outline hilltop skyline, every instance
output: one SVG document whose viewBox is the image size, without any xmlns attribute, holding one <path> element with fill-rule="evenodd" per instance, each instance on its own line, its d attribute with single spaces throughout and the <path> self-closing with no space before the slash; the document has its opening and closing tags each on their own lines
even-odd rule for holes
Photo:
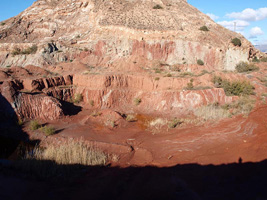
<svg viewBox="0 0 267 200">
<path fill-rule="evenodd" d="M 205 0 L 201 1 L 195 0 L 188 0 L 188 4 L 189 3 L 197 8 L 202 12 L 210 16 L 214 21 L 231 30 L 234 31 L 234 24 L 236 24 L 236 31 L 243 35 L 255 45 L 267 45 L 267 27 L 265 24 L 267 21 L 267 7 L 264 7 L 265 4 L 264 1 L 259 0 L 255 1 L 241 0 L 231 1 L 229 0 L 216 2 L 212 0 Z M 13 0 L 12 2 L 8 1 L 0 1 L 1 10 L 0 17 L 0 22 L 11 17 L 14 17 L 27 8 L 32 5 L 35 0 L 27 0 L 23 1 L 19 0 Z"/>
</svg>

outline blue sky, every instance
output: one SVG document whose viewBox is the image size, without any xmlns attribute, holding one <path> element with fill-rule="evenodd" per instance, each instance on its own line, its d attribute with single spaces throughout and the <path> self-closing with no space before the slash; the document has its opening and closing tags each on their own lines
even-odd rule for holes
<svg viewBox="0 0 267 200">
<path fill-rule="evenodd" d="M 236 30 L 241 33 L 247 38 L 254 44 L 267 44 L 267 0 L 224 0 L 188 0 L 188 4 L 189 3 L 197 8 L 204 13 L 208 14 L 213 17 L 216 22 L 232 30 L 234 29 L 234 22 L 236 22 Z M 16 15 L 31 5 L 36 0 L 0 0 L 0 21 L 7 19 Z"/>
<path fill-rule="evenodd" d="M 210 15 L 218 23 L 230 29 L 230 30 L 234 30 L 234 22 L 236 22 L 236 30 L 241 33 L 254 44 L 267 44 L 267 0 L 217 0 L 219 1 L 211 0 L 188 0 L 188 3 L 196 7 L 201 11 L 206 14 Z"/>
</svg>

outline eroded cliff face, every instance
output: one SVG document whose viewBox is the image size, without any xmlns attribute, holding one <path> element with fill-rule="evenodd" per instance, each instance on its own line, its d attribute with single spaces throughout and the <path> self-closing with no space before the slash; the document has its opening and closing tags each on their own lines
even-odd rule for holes
<svg viewBox="0 0 267 200">
<path fill-rule="evenodd" d="M 15 114 L 18 118 L 23 119 L 34 119 L 53 120 L 57 119 L 63 116 L 63 112 L 61 103 L 56 99 L 52 97 L 47 96 L 43 94 L 33 94 L 20 92 L 19 90 L 23 89 L 23 84 L 19 81 L 5 81 L 1 86 L 1 95 L 3 99 L 0 100 L 3 102 L 9 102 L 9 106 L 6 107 L 6 109 L 2 108 L 5 115 L 14 116 Z"/>
<path fill-rule="evenodd" d="M 143 1 L 139 0 L 127 1 L 67 0 L 52 1 L 39 0 L 19 15 L 5 21 L 5 25 L 0 27 L 0 66 L 5 67 L 10 65 L 25 66 L 31 64 L 39 66 L 48 65 L 79 59 L 83 55 L 82 63 L 90 65 L 99 66 L 109 66 L 117 60 L 136 56 L 145 58 L 152 61 L 157 60 L 171 65 L 176 64 L 195 64 L 198 59 L 202 59 L 207 66 L 217 69 L 233 70 L 234 66 L 241 61 L 246 61 L 257 53 L 253 46 L 242 36 L 226 29 L 215 23 L 208 17 L 186 2 L 170 0 L 160 1 Z M 11 55 L 15 48 L 26 49 L 34 44 L 38 46 L 37 53 L 29 55 Z M 231 44 L 231 38 L 239 37 L 242 42 L 242 47 L 236 47 Z M 210 31 L 202 31 L 198 29 L 204 25 L 208 27 Z M 157 3 L 163 9 L 152 9 Z"/>
</svg>

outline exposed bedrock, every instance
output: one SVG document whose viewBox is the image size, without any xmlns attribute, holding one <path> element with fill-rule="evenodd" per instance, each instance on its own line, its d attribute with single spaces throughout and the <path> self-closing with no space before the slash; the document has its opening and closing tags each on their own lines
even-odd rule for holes
<svg viewBox="0 0 267 200">
<path fill-rule="evenodd" d="M 90 76 L 86 75 L 75 75 L 73 79 L 73 83 L 76 87 L 74 93 L 83 95 L 83 100 L 88 106 L 93 103 L 93 108 L 111 108 L 123 112 L 129 113 L 134 112 L 146 114 L 165 115 L 173 116 L 186 114 L 194 109 L 194 108 L 214 103 L 218 103 L 222 104 L 229 103 L 237 99 L 237 97 L 229 97 L 225 95 L 224 90 L 218 88 L 202 90 L 188 91 L 181 89 L 187 82 L 187 80 L 167 79 L 161 83 L 157 83 L 153 78 L 129 75 L 94 75 Z"/>
<path fill-rule="evenodd" d="M 12 108 L 13 109 L 5 110 L 3 111 L 7 113 L 7 115 L 11 115 L 15 112 L 18 117 L 22 119 L 34 119 L 39 118 L 37 119 L 52 120 L 57 119 L 63 115 L 63 111 L 61 107 L 61 103 L 57 99 L 41 94 L 31 94 L 23 93 L 19 92 L 19 89 L 23 89 L 23 85 L 20 83 L 18 84 L 14 81 L 5 81 L 1 86 L 1 94 L 4 99 L 8 101 Z"/>
</svg>

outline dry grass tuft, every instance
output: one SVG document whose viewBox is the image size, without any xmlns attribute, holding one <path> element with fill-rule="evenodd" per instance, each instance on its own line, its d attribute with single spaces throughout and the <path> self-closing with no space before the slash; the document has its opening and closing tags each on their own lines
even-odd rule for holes
<svg viewBox="0 0 267 200">
<path fill-rule="evenodd" d="M 231 115 L 229 111 L 220 107 L 216 105 L 206 105 L 208 106 L 203 106 L 194 110 L 194 114 L 198 117 L 199 117 L 207 121 L 210 120 L 217 120 L 230 117 Z"/>
<path fill-rule="evenodd" d="M 40 147 L 36 147 L 33 151 L 27 153 L 25 157 L 26 159 L 45 160 L 55 161 L 56 164 L 63 165 L 77 164 L 90 166 L 101 165 L 105 165 L 107 160 L 107 155 L 93 147 L 85 144 L 81 141 L 76 141 L 70 140 L 66 142 L 65 143 L 58 146 L 53 145 L 49 145 L 46 149 L 42 150 L 41 151 Z"/>
</svg>

